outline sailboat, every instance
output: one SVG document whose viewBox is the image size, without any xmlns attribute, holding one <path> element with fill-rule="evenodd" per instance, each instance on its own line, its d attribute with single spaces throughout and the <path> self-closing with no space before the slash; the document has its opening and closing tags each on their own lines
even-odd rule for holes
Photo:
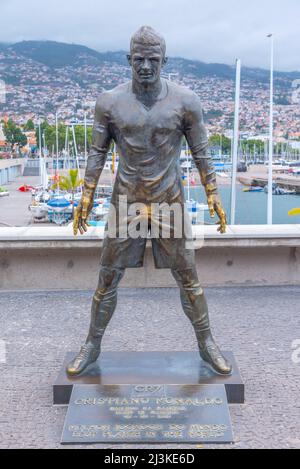
<svg viewBox="0 0 300 469">
<path fill-rule="evenodd" d="M 95 199 L 98 205 L 93 208 L 92 214 L 92 218 L 89 222 L 91 226 L 105 226 L 107 221 L 108 216 L 110 207 L 110 201 L 113 189 L 114 179 L 115 174 L 118 166 L 117 157 L 117 150 L 115 142 L 114 147 L 112 153 L 112 159 L 111 164 L 108 168 L 110 172 L 111 182 L 111 186 L 104 186 L 98 187 L 96 191 L 96 195 Z"/>
<path fill-rule="evenodd" d="M 45 136 L 42 136 L 41 125 L 39 123 L 39 150 L 40 182 L 40 186 L 37 188 L 31 188 L 32 196 L 32 201 L 29 207 L 29 209 L 32 214 L 33 222 L 46 220 L 48 215 L 48 211 L 47 202 L 50 198 L 48 190 L 49 179 L 48 178 L 46 162 L 45 153 Z M 44 141 L 44 149 L 43 147 L 43 143 Z"/>
</svg>

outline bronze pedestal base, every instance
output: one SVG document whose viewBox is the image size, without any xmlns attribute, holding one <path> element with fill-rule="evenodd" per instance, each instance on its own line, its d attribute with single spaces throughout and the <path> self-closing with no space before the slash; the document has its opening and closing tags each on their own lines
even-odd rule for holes
<svg viewBox="0 0 300 469">
<path fill-rule="evenodd" d="M 75 356 L 73 352 L 67 354 L 58 377 L 53 387 L 54 405 L 68 405 L 74 385 L 111 385 L 134 384 L 196 385 L 201 384 L 224 384 L 229 404 L 243 404 L 245 400 L 245 387 L 232 352 L 225 352 L 225 355 L 233 365 L 233 374 L 229 376 L 221 376 L 214 373 L 201 359 L 198 352 L 127 352 L 102 352 L 98 361 L 77 378 L 71 378 L 66 373 L 66 364 Z"/>
</svg>

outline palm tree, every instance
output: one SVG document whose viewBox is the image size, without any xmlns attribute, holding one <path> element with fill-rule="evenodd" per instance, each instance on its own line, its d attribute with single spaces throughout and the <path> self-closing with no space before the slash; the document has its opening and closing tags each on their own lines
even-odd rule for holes
<svg viewBox="0 0 300 469">
<path fill-rule="evenodd" d="M 68 176 L 60 176 L 59 178 L 59 182 L 58 182 L 51 188 L 54 190 L 58 188 L 59 188 L 65 191 L 73 193 L 72 194 L 72 220 L 74 217 L 74 206 L 75 192 L 76 194 L 78 188 L 80 188 L 83 184 L 83 179 L 79 179 L 79 173 L 78 169 L 70 169 L 69 172 Z"/>
</svg>

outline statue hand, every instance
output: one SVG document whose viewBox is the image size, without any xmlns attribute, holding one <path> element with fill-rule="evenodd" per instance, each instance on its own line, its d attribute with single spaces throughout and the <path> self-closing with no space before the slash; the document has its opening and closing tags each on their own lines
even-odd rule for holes
<svg viewBox="0 0 300 469">
<path fill-rule="evenodd" d="M 214 194 L 209 196 L 208 197 L 208 205 L 210 213 L 211 218 L 215 218 L 216 213 L 219 219 L 220 220 L 216 223 L 219 225 L 218 231 L 222 234 L 226 234 L 227 220 L 226 214 L 222 206 L 222 204 L 218 195 Z"/>
<path fill-rule="evenodd" d="M 73 226 L 74 235 L 77 236 L 78 232 L 78 230 L 82 236 L 85 232 L 87 232 L 89 225 L 87 221 L 89 215 L 92 210 L 93 206 L 93 199 L 92 201 L 90 197 L 88 197 L 84 195 L 83 196 L 77 208 L 76 208 L 74 217 Z"/>
</svg>

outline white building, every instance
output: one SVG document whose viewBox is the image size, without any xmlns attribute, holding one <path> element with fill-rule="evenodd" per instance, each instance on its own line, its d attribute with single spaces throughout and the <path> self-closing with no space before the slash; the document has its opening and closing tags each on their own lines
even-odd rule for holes
<svg viewBox="0 0 300 469">
<path fill-rule="evenodd" d="M 289 141 L 289 143 L 292 148 L 292 149 L 296 150 L 300 150 L 300 142 L 298 141 Z"/>
<path fill-rule="evenodd" d="M 5 142 L 6 140 L 3 130 L 3 126 L 2 128 L 3 125 L 4 124 L 0 123 L 0 142 Z"/>
</svg>

